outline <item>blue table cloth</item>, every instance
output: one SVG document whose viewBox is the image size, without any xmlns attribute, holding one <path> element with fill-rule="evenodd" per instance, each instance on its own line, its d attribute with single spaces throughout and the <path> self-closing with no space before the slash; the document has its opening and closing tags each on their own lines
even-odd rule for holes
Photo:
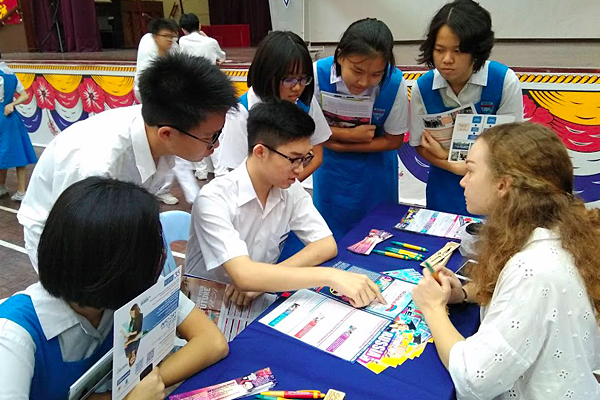
<svg viewBox="0 0 600 400">
<path fill-rule="evenodd" d="M 377 375 L 357 363 L 353 364 L 330 355 L 255 321 L 231 342 L 229 357 L 186 380 L 173 394 L 178 394 L 237 378 L 269 366 L 278 381 L 276 390 L 312 389 L 324 392 L 331 388 L 345 392 L 347 400 L 376 400 L 419 399 L 446 400 L 455 398 L 455 391 L 449 374 L 439 359 L 434 344 L 429 343 L 420 357 L 407 361 L 396 368 L 389 368 Z M 448 239 L 416 234 L 393 229 L 409 208 L 402 205 L 383 204 L 364 219 L 338 243 L 338 256 L 326 264 L 344 261 L 376 272 L 407 268 L 421 269 L 417 262 L 392 258 L 374 254 L 367 256 L 351 253 L 345 248 L 363 239 L 371 229 L 383 229 L 395 235 L 375 248 L 382 249 L 390 244 L 390 239 L 426 247 L 431 254 L 443 247 Z M 479 325 L 479 307 L 472 305 L 450 305 L 450 319 L 465 338 L 475 333 Z M 457 250 L 449 261 L 448 267 L 455 271 L 464 261 Z M 281 303 L 284 299 L 278 299 L 263 315 Z"/>
</svg>

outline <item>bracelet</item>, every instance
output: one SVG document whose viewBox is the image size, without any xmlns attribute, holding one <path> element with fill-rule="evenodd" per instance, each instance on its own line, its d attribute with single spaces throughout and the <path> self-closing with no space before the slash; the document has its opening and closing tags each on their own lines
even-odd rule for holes
<svg viewBox="0 0 600 400">
<path fill-rule="evenodd" d="M 461 286 L 461 289 L 464 295 L 464 296 L 463 300 L 458 304 L 463 304 L 468 303 L 468 296 L 466 291 L 463 286 L 462 288 Z"/>
</svg>

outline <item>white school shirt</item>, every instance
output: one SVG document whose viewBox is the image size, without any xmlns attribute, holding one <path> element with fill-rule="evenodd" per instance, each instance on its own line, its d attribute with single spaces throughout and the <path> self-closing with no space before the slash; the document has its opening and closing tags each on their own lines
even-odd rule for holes
<svg viewBox="0 0 600 400">
<path fill-rule="evenodd" d="M 14 74 L 14 72 L 7 66 L 5 62 L 0 62 L 0 71 L 1 71 L 6 74 Z M 1 75 L 0 78 L 0 102 L 1 104 L 4 100 L 4 79 Z M 15 91 L 18 93 L 21 93 L 25 91 L 24 87 L 18 78 L 17 79 L 17 83 Z M 0 112 L 4 112 L 4 110 L 0 110 Z"/>
<path fill-rule="evenodd" d="M 225 283 L 231 283 L 231 279 L 226 273 L 222 264 L 238 256 L 248 256 L 255 262 L 274 263 L 279 259 L 283 243 L 292 230 L 305 245 L 333 235 L 326 223 L 314 206 L 311 198 L 298 181 L 292 184 L 288 189 L 271 188 L 264 208 L 257 197 L 244 161 L 238 168 L 223 176 L 216 178 L 203 187 L 192 208 L 192 224 L 187 249 L 185 273 Z"/>
<path fill-rule="evenodd" d="M 174 156 L 162 156 L 156 165 L 152 156 L 141 112 L 141 105 L 108 110 L 72 125 L 55 137 L 42 154 L 33 172 L 26 195 L 20 207 L 17 217 L 24 229 L 25 246 L 37 272 L 37 248 L 42 231 L 49 213 L 56 200 L 64 190 L 74 183 L 91 176 L 102 176 L 135 183 L 145 188 L 151 193 L 157 193 L 165 180 L 165 176 L 175 164 Z"/>
<path fill-rule="evenodd" d="M 453 91 L 449 84 L 435 68 L 432 89 L 436 90 L 440 89 L 440 94 L 446 107 L 456 108 L 471 103 L 475 104 L 480 101 L 483 87 L 487 86 L 488 72 L 490 62 L 486 61 L 484 66 L 478 71 L 472 74 L 468 81 L 457 97 Z M 508 69 L 504 79 L 502 97 L 500 105 L 497 112 L 498 115 L 510 115 L 514 116 L 517 122 L 523 120 L 523 99 L 520 81 L 512 69 Z M 409 144 L 414 147 L 419 146 L 424 126 L 419 116 L 427 114 L 417 82 L 412 86 L 411 97 L 410 126 L 410 133 Z"/>
<path fill-rule="evenodd" d="M 211 158 L 213 162 L 215 170 L 215 175 L 220 176 L 227 172 L 227 169 L 234 169 L 241 165 L 244 160 L 248 155 L 247 122 L 249 111 L 243 106 L 239 106 L 237 110 L 233 110 L 228 113 L 226 119 L 223 129 L 223 133 L 220 139 L 220 145 Z M 322 143 L 328 140 L 331 135 L 331 130 L 327 123 L 319 105 L 314 96 L 311 101 L 309 114 L 313 119 L 315 123 L 315 130 L 310 139 L 310 143 L 314 146 Z M 249 88 L 247 97 L 248 99 L 248 108 L 251 109 L 254 105 L 263 102 L 255 93 L 253 88 Z"/>
<path fill-rule="evenodd" d="M 146 33 L 140 40 L 137 51 L 136 66 L 136 70 L 134 78 L 134 89 L 136 92 L 136 96 L 139 92 L 139 79 L 142 72 L 149 67 L 151 63 L 158 55 L 158 46 L 157 46 L 152 33 Z M 175 53 L 179 52 L 179 46 L 176 40 L 174 41 L 169 52 L 171 53 Z M 138 100 L 142 100 L 138 96 Z"/>
<path fill-rule="evenodd" d="M 226 55 L 224 51 L 220 47 L 218 43 L 215 39 L 203 35 L 198 32 L 193 32 L 180 38 L 179 43 L 180 51 L 190 55 L 203 57 L 209 60 L 212 64 L 216 64 L 217 60 L 225 61 Z"/>
<path fill-rule="evenodd" d="M 402 79 L 391 110 L 383 126 L 385 132 L 391 135 L 402 135 L 408 131 L 409 107 L 406 82 Z M 331 66 L 330 83 L 336 85 L 337 94 L 351 95 L 351 94 L 341 76 L 337 76 L 335 63 Z M 380 91 L 379 84 L 367 89 L 363 92 L 358 96 L 370 96 L 374 103 Z M 315 90 L 316 96 L 320 98 L 320 91 L 317 70 L 317 62 L 313 63 L 315 82 Z"/>
<path fill-rule="evenodd" d="M 44 334 L 47 340 L 58 337 L 62 355 L 64 361 L 69 362 L 78 361 L 91 356 L 111 332 L 113 325 L 113 310 L 105 310 L 98 328 L 94 328 L 86 318 L 78 314 L 63 300 L 51 296 L 39 282 L 30 286 L 21 293 L 30 296 Z M 35 344 L 28 332 L 22 327 L 14 322 L 0 317 L 0 400 L 28 400 L 35 363 Z M 177 327 L 181 324 L 194 308 L 194 303 L 180 292 L 177 314 Z"/>
<path fill-rule="evenodd" d="M 452 347 L 449 359 L 449 371 L 455 386 L 458 400 L 477 399 L 526 399 L 537 400 L 560 399 L 585 400 L 600 399 L 600 386 L 591 372 L 600 368 L 600 328 L 595 317 L 595 311 L 571 255 L 562 248 L 559 234 L 547 229 L 536 228 L 524 248 L 509 260 L 501 273 L 490 304 L 481 309 L 482 322 L 477 333 Z"/>
</svg>

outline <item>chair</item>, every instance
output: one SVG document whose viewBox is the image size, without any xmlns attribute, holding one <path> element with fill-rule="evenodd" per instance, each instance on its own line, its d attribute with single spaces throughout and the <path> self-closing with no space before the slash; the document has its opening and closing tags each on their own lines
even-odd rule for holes
<svg viewBox="0 0 600 400">
<path fill-rule="evenodd" d="M 175 210 L 160 213 L 160 219 L 163 230 L 163 235 L 166 246 L 167 255 L 163 269 L 162 274 L 164 277 L 177 268 L 177 266 L 171 251 L 170 246 L 172 242 L 183 240 L 187 241 L 189 237 L 191 219 L 191 215 L 183 211 Z"/>
</svg>

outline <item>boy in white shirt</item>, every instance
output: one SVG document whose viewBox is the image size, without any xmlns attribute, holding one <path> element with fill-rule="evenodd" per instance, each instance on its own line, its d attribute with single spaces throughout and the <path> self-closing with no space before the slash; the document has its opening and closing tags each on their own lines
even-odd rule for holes
<svg viewBox="0 0 600 400">
<path fill-rule="evenodd" d="M 192 208 L 192 223 L 186 259 L 186 273 L 232 284 L 226 293 L 232 301 L 239 305 L 246 305 L 262 291 L 285 291 L 327 285 L 350 298 L 353 305 L 358 307 L 365 306 L 375 299 L 385 302 L 377 286 L 367 276 L 329 268 L 316 266 L 337 255 L 337 247 L 330 230 L 312 203 L 312 199 L 296 179 L 312 158 L 310 138 L 315 128 L 314 120 L 294 103 L 283 101 L 256 104 L 250 111 L 248 121 L 248 158 L 239 167 L 228 174 L 214 179 L 202 189 Z M 290 230 L 297 235 L 307 247 L 275 266 Z"/>
<path fill-rule="evenodd" d="M 198 17 L 192 13 L 187 14 L 183 14 L 180 19 L 179 24 L 185 34 L 186 35 L 180 38 L 179 43 L 180 51 L 193 55 L 207 58 L 214 64 L 220 65 L 226 58 L 226 54 L 220 47 L 217 41 L 200 31 L 200 23 Z"/>
<path fill-rule="evenodd" d="M 191 161 L 198 161 L 210 154 L 217 145 L 228 109 L 238 106 L 233 83 L 217 68 L 201 57 L 174 54 L 158 58 L 145 70 L 140 79 L 140 90 L 143 101 L 142 105 L 113 109 L 74 124 L 57 136 L 44 151 L 33 172 L 28 190 L 17 215 L 18 220 L 24 227 L 25 247 L 37 272 L 37 246 L 49 212 L 59 195 L 72 184 L 91 176 L 103 176 L 135 183 L 155 194 L 164 183 L 165 176 L 173 166 L 175 156 Z M 116 210 L 120 204 L 114 204 Z"/>
</svg>

